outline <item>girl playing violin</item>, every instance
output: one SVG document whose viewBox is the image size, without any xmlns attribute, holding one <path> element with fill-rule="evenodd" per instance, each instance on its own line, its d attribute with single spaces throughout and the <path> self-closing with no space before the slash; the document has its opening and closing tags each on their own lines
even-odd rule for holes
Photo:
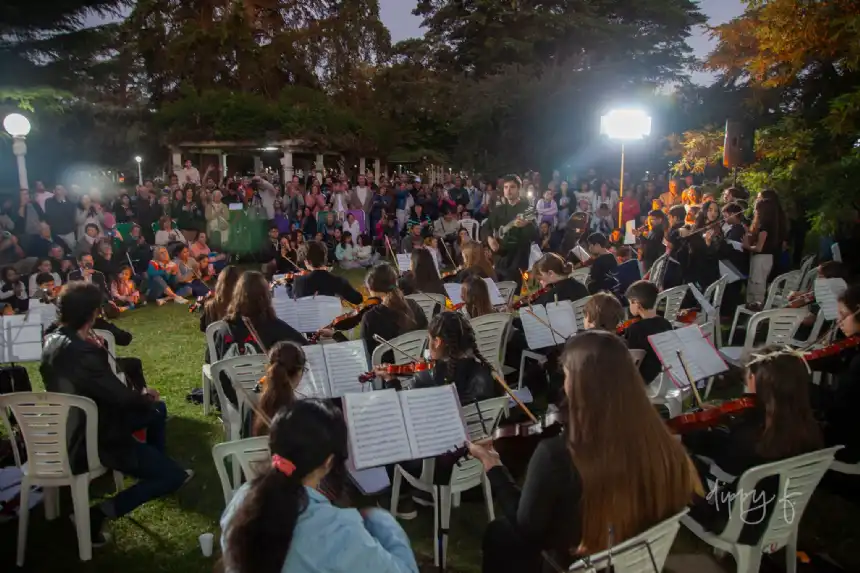
<svg viewBox="0 0 860 573">
<path fill-rule="evenodd" d="M 409 295 L 419 293 L 429 293 L 447 296 L 433 257 L 427 249 L 422 248 L 414 250 L 411 255 L 410 270 L 403 275 L 399 280 L 399 286 L 405 295 Z"/>
<path fill-rule="evenodd" d="M 462 285 L 461 292 L 461 296 L 464 303 L 463 309 L 468 317 L 475 318 L 496 312 L 492 305 L 487 284 L 482 278 L 476 275 L 471 275 L 466 278 Z"/>
<path fill-rule="evenodd" d="M 475 241 L 466 241 L 462 246 L 463 267 L 453 276 L 452 282 L 459 283 L 464 283 L 467 276 L 476 275 L 482 278 L 490 278 L 496 281 L 496 275 L 493 265 L 488 257 L 482 244 Z"/>
<path fill-rule="evenodd" d="M 489 524 L 484 534 L 482 571 L 489 573 L 540 573 L 542 550 L 564 570 L 579 555 L 589 555 L 625 541 L 681 511 L 692 500 L 699 483 L 693 466 L 680 444 L 672 438 L 642 389 L 642 380 L 625 345 L 616 335 L 599 331 L 586 331 L 568 340 L 562 357 L 568 423 L 563 434 L 541 441 L 531 459 L 522 490 L 515 483 L 493 449 L 481 444 L 469 444 L 470 453 L 482 462 L 503 515 Z"/>
<path fill-rule="evenodd" d="M 301 347 L 291 342 L 278 342 L 268 352 L 268 364 L 265 376 L 265 382 L 259 401 L 259 408 L 271 421 L 282 407 L 288 410 L 293 407 L 298 400 L 296 389 L 301 381 L 306 365 L 306 357 Z M 268 426 L 264 420 L 254 416 L 252 431 L 253 436 L 268 435 Z"/>
<path fill-rule="evenodd" d="M 531 302 L 540 305 L 559 301 L 575 301 L 589 296 L 588 290 L 582 283 L 569 276 L 572 271 L 572 266 L 556 253 L 546 253 L 534 266 L 534 271 L 542 288 L 548 290 Z"/>
<path fill-rule="evenodd" d="M 237 266 L 229 265 L 222 270 L 217 279 L 214 291 L 214 295 L 205 303 L 200 319 L 200 331 L 205 333 L 208 326 L 214 322 L 222 320 L 226 314 L 231 301 L 235 287 L 241 275 Z"/>
<path fill-rule="evenodd" d="M 822 435 L 813 415 L 809 399 L 810 376 L 801 358 L 793 354 L 777 351 L 773 348 L 765 348 L 748 364 L 746 375 L 746 391 L 755 397 L 755 405 L 724 421 L 724 425 L 683 435 L 683 443 L 691 453 L 714 460 L 710 467 L 696 459 L 706 496 L 698 498 L 691 510 L 691 516 L 712 531 L 719 532 L 725 526 L 731 505 L 725 502 L 735 490 L 737 477 L 750 468 L 807 453 L 823 447 Z M 776 503 L 765 504 L 754 502 L 744 519 L 745 525 L 741 533 L 739 543 L 755 545 L 768 522 L 762 511 L 773 512 Z M 756 499 L 773 500 L 778 497 L 778 479 L 768 478 L 756 485 Z M 714 466 L 720 469 L 721 480 L 715 482 Z M 731 479 L 725 483 L 726 473 Z"/>
<path fill-rule="evenodd" d="M 431 321 L 428 329 L 430 357 L 434 364 L 431 370 L 417 373 L 412 384 L 413 389 L 440 386 L 452 383 L 456 385 L 461 404 L 471 403 L 496 396 L 496 387 L 492 375 L 492 368 L 479 351 L 473 329 L 467 318 L 458 312 L 446 311 L 435 316 Z M 388 386 L 400 388 L 399 380 L 388 372 L 389 364 L 380 364 L 375 367 L 376 374 L 385 381 Z"/>
</svg>

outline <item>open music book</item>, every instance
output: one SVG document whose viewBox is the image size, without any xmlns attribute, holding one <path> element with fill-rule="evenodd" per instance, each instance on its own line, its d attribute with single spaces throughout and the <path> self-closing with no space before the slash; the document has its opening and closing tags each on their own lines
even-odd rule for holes
<svg viewBox="0 0 860 573">
<path fill-rule="evenodd" d="M 411 254 L 407 253 L 399 253 L 395 256 L 397 257 L 397 262 L 400 274 L 404 274 L 410 270 L 411 262 Z"/>
<path fill-rule="evenodd" d="M 455 385 L 447 385 L 438 387 L 403 391 L 386 390 L 344 395 L 343 406 L 348 432 L 349 457 L 356 469 L 361 470 L 408 460 L 422 459 L 441 455 L 465 444 L 467 436 Z"/>
<path fill-rule="evenodd" d="M 838 297 L 847 289 L 847 285 L 846 281 L 840 278 L 832 278 L 828 279 L 822 278 L 816 278 L 813 287 L 815 300 L 824 316 L 828 320 L 836 320 L 838 317 Z"/>
<path fill-rule="evenodd" d="M 576 245 L 572 250 L 573 254 L 579 259 L 579 261 L 584 263 L 591 258 L 590 254 L 580 245 Z"/>
<path fill-rule="evenodd" d="M 556 303 L 549 303 L 545 305 L 537 305 L 521 308 L 519 314 L 527 341 L 528 347 L 533 350 L 562 344 L 577 331 L 576 316 L 573 307 L 569 301 L 563 301 Z M 550 325 L 552 329 L 540 322 L 538 318 Z M 532 311 L 537 318 L 528 311 Z"/>
<path fill-rule="evenodd" d="M 682 352 L 685 361 L 695 382 L 703 380 L 729 369 L 711 342 L 707 339 L 697 325 L 693 325 L 683 328 L 669 331 L 649 336 L 648 340 L 657 355 L 660 362 L 678 387 L 686 387 L 690 384 L 678 355 L 678 351 Z"/>
<path fill-rule="evenodd" d="M 625 232 L 624 245 L 632 245 L 636 243 L 636 238 L 634 233 L 635 227 L 635 220 L 630 220 L 625 223 Z"/>
<path fill-rule="evenodd" d="M 299 332 L 314 332 L 328 325 L 337 317 L 343 313 L 343 307 L 340 300 L 336 297 L 326 296 L 312 296 L 295 299 L 276 296 L 273 300 L 273 304 L 277 317 L 286 322 Z"/>
<path fill-rule="evenodd" d="M 444 283 L 444 286 L 446 293 L 452 304 L 456 305 L 464 302 L 461 295 L 462 291 L 462 284 L 458 283 Z M 502 296 L 495 282 L 489 278 L 484 278 L 485 283 L 487 284 L 491 305 L 495 306 L 505 304 L 505 300 Z"/>
<path fill-rule="evenodd" d="M 352 392 L 362 392 L 362 387 L 357 378 L 370 368 L 365 346 L 362 340 L 329 344 L 305 345 L 303 349 L 307 360 L 305 373 L 296 389 L 296 394 L 301 398 L 336 398 Z"/>
</svg>

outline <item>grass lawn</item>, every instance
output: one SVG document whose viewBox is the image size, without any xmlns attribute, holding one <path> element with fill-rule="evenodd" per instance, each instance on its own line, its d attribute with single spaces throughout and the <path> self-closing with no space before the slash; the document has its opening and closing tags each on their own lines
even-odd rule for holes
<svg viewBox="0 0 860 573">
<path fill-rule="evenodd" d="M 116 322 L 134 334 L 132 346 L 119 351 L 120 355 L 133 355 L 142 359 L 147 380 L 162 393 L 171 417 L 168 422 L 168 447 L 171 455 L 196 472 L 195 478 L 176 495 L 147 504 L 133 512 L 130 519 L 119 519 L 110 526 L 115 542 L 95 552 L 92 562 L 83 565 L 78 559 L 74 528 L 66 517 L 71 511 L 70 498 L 63 496 L 61 519 L 46 523 L 41 505 L 31 513 L 26 571 L 86 571 L 140 573 L 164 572 L 201 573 L 213 570 L 214 560 L 202 557 L 196 537 L 203 532 L 218 533 L 217 522 L 224 505 L 222 494 L 211 457 L 211 447 L 223 439 L 221 424 L 216 415 L 204 416 L 202 406 L 186 403 L 185 396 L 193 388 L 199 386 L 204 344 L 203 336 L 198 330 L 198 316 L 189 314 L 186 308 L 169 305 L 162 308 L 149 307 L 130 312 Z M 805 517 L 801 533 L 807 551 L 825 548 L 851 571 L 860 570 L 860 557 L 854 548 L 860 539 L 857 504 L 822 492 L 816 496 Z M 466 503 L 453 513 L 449 550 L 449 570 L 463 573 L 480 571 L 480 542 L 486 518 L 482 503 Z M 417 555 L 427 571 L 432 570 L 432 510 L 422 509 L 417 520 L 405 524 Z M 0 524 L 0 571 L 14 571 L 17 521 Z M 703 550 L 682 531 L 676 545 L 676 552 L 689 553 Z M 92 489 L 91 495 L 98 496 L 112 492 L 110 480 L 102 478 Z M 34 387 L 42 387 L 36 364 L 30 365 L 29 370 Z"/>
</svg>

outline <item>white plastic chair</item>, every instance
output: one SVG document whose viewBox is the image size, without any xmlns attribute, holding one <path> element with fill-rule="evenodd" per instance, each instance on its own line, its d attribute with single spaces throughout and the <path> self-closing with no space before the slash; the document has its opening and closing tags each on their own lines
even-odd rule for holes
<svg viewBox="0 0 860 573">
<path fill-rule="evenodd" d="M 732 553 L 738 573 L 755 573 L 759 571 L 762 553 L 772 553 L 786 546 L 786 573 L 796 573 L 796 561 L 798 529 L 807 503 L 821 479 L 833 462 L 835 452 L 842 446 L 836 446 L 773 463 L 757 466 L 746 471 L 739 477 L 736 491 L 745 493 L 734 500 L 727 525 L 720 534 L 711 533 L 689 516 L 683 517 L 681 523 L 695 535 L 716 549 Z M 752 495 L 760 480 L 769 476 L 779 476 L 778 497 L 773 501 L 774 505 L 771 514 L 767 519 L 767 526 L 757 546 L 740 544 L 738 540 L 744 526 L 744 516 L 754 504 L 761 504 L 760 496 Z"/>
<path fill-rule="evenodd" d="M 265 354 L 249 354 L 243 356 L 233 357 L 216 362 L 211 365 L 211 380 L 216 389 L 221 405 L 222 420 L 227 440 L 232 441 L 240 439 L 242 426 L 247 407 L 245 393 L 235 387 L 240 386 L 246 390 L 249 394 L 253 394 L 253 389 L 265 373 L 268 359 Z M 234 407 L 226 397 L 221 381 L 221 372 L 225 374 L 234 388 L 237 398 L 238 407 Z"/>
<path fill-rule="evenodd" d="M 508 313 L 493 313 L 469 320 L 475 333 L 478 350 L 497 372 L 501 373 L 503 367 L 507 341 L 513 316 Z"/>
<path fill-rule="evenodd" d="M 742 357 L 757 347 L 762 347 L 774 344 L 789 345 L 793 342 L 795 333 L 807 314 L 806 309 L 797 309 L 781 308 L 758 312 L 751 317 L 747 324 L 745 339 L 743 346 L 733 346 L 723 347 L 719 350 L 725 359 L 737 366 L 742 366 Z M 764 342 L 760 345 L 755 345 L 756 332 L 760 324 L 767 322 L 767 331 Z"/>
<path fill-rule="evenodd" d="M 434 562 L 444 568 L 446 561 L 446 551 L 451 509 L 452 505 L 456 507 L 460 493 L 482 485 L 489 522 L 494 519 L 493 499 L 490 483 L 479 460 L 472 458 L 463 461 L 453 468 L 450 481 L 447 485 L 437 486 L 433 484 L 435 465 L 435 459 L 424 459 L 420 478 L 407 473 L 399 464 L 395 466 L 392 485 L 391 504 L 391 513 L 396 516 L 401 485 L 403 478 L 415 489 L 431 494 L 433 501 L 434 523 Z M 505 396 L 467 405 L 461 408 L 470 441 L 484 438 L 495 429 L 509 400 Z M 441 532 L 443 540 L 441 554 L 437 541 Z M 480 410 L 482 424 L 478 416 Z"/>
<path fill-rule="evenodd" d="M 211 364 L 202 364 L 202 371 L 203 405 L 204 411 L 204 415 L 208 415 L 211 407 L 211 389 L 212 383 L 211 368 Z M 215 321 L 208 326 L 205 332 L 206 340 L 210 358 L 210 361 L 215 362 L 216 360 L 215 332 L 224 324 L 224 321 Z"/>
<path fill-rule="evenodd" d="M 238 489 L 242 485 L 241 480 L 230 480 L 225 461 L 230 457 L 233 468 L 240 467 L 247 482 L 254 479 L 270 460 L 271 456 L 268 443 L 268 437 L 261 436 L 217 444 L 211 449 L 217 473 L 220 480 L 225 501 L 225 505 L 229 504 Z"/>
<path fill-rule="evenodd" d="M 478 234 L 479 224 L 476 220 L 472 219 L 461 219 L 459 223 L 461 228 L 467 229 L 471 238 L 475 241 L 479 241 Z"/>
<path fill-rule="evenodd" d="M 656 406 L 663 406 L 668 410 L 670 419 L 676 417 L 682 413 L 683 403 L 683 394 L 680 389 L 676 387 L 674 383 L 666 372 L 662 372 L 646 387 L 646 392 L 652 404 Z"/>
<path fill-rule="evenodd" d="M 116 343 L 114 335 L 110 331 L 99 329 L 95 329 L 94 332 L 104 340 L 108 353 L 108 359 L 111 369 L 117 377 L 125 384 L 127 384 L 125 374 L 117 370 L 116 361 Z"/>
<path fill-rule="evenodd" d="M 406 364 L 412 362 L 412 357 L 422 358 L 428 342 L 428 330 L 417 330 L 398 336 L 388 342 L 404 350 L 402 352 L 394 350 L 383 344 L 379 344 L 372 353 L 371 358 L 371 365 L 372 367 L 383 363 L 383 356 L 388 352 L 393 352 L 393 359 L 392 364 Z M 403 352 L 408 352 L 409 356 L 405 355 Z M 380 388 L 376 384 L 374 388 Z"/>
<path fill-rule="evenodd" d="M 516 282 L 512 281 L 503 281 L 496 283 L 496 285 L 502 298 L 505 302 L 506 306 L 510 304 L 517 290 Z"/>
<path fill-rule="evenodd" d="M 685 509 L 679 513 L 667 519 L 642 533 L 619 544 L 608 550 L 590 556 L 587 561 L 579 560 L 570 567 L 568 571 L 597 570 L 606 569 L 611 563 L 612 569 L 615 573 L 658 573 L 663 570 L 664 565 L 680 527 L 681 520 L 689 511 Z"/>
<path fill-rule="evenodd" d="M 438 313 L 443 311 L 446 307 L 446 303 L 447 297 L 439 294 L 431 293 L 415 293 L 417 294 L 408 295 L 406 298 L 414 301 L 420 306 L 426 317 L 428 322 Z"/>
<path fill-rule="evenodd" d="M 16 464 L 22 470 L 17 555 L 17 566 L 23 568 L 25 555 L 29 514 L 29 498 L 31 486 L 43 487 L 46 519 L 50 520 L 59 516 L 60 504 L 58 488 L 68 486 L 71 490 L 80 559 L 87 562 L 93 557 L 90 531 L 89 482 L 109 471 L 101 463 L 98 453 L 98 412 L 95 402 L 88 398 L 67 394 L 48 392 L 20 392 L 0 396 L 0 412 L 7 434 L 12 435 L 12 428 L 7 409 L 12 411 L 24 439 L 28 461 L 22 465 L 20 455 L 13 439 L 13 453 Z M 68 453 L 67 431 L 70 414 L 77 418 L 84 416 L 87 453 L 87 471 L 73 476 Z M 119 474 L 114 474 L 117 490 L 121 489 L 122 479 Z"/>
<path fill-rule="evenodd" d="M 665 304 L 664 313 L 663 315 L 666 320 L 673 323 L 677 321 L 678 314 L 680 313 L 682 303 L 689 289 L 689 285 L 685 284 L 662 291 L 658 295 L 655 308 L 660 308 L 662 302 Z"/>
<path fill-rule="evenodd" d="M 852 475 L 855 476 L 860 475 L 860 462 L 852 463 L 848 463 L 835 460 L 830 466 L 830 470 L 848 475 Z"/>
<path fill-rule="evenodd" d="M 713 341 L 716 347 L 721 347 L 722 343 L 720 317 L 721 304 L 728 282 L 728 275 L 723 275 L 722 277 L 707 287 L 703 295 L 714 308 L 715 312 L 715 316 L 706 316 L 702 313 L 697 321 L 700 325 L 706 322 L 713 322 L 715 335 Z"/>
<path fill-rule="evenodd" d="M 3 352 L 2 362 L 20 363 L 41 361 L 42 343 L 44 335 L 44 330 L 39 313 L 26 313 L 28 314 L 11 315 L 0 317 L 0 346 Z"/>
<path fill-rule="evenodd" d="M 590 273 L 590 267 L 583 267 L 575 270 L 570 274 L 570 278 L 573 278 L 581 283 L 585 284 L 586 280 Z"/>
<path fill-rule="evenodd" d="M 801 280 L 800 285 L 797 292 L 804 293 L 808 292 L 812 290 L 815 278 L 817 278 L 818 274 L 818 267 L 812 267 L 806 271 Z"/>
<path fill-rule="evenodd" d="M 577 332 L 585 331 L 584 321 L 585 317 L 584 312 L 584 307 L 592 297 L 591 296 L 587 296 L 570 303 L 574 311 L 574 315 L 575 315 Z"/>
<path fill-rule="evenodd" d="M 796 289 L 794 290 L 799 290 L 803 283 L 803 281 L 809 273 L 813 268 L 817 274 L 817 268 L 814 267 L 814 264 L 816 257 L 815 255 L 808 255 L 802 259 L 801 264 L 799 270 L 800 277 L 801 277 Z"/>
<path fill-rule="evenodd" d="M 798 286 L 801 278 L 799 269 L 777 276 L 769 286 L 766 298 L 761 310 L 764 311 L 782 307 L 786 305 L 788 293 L 791 291 L 788 288 L 789 284 Z M 742 305 L 738 305 L 731 328 L 728 344 L 732 344 L 734 340 L 734 335 L 741 315 L 751 316 L 756 313 Z"/>
<path fill-rule="evenodd" d="M 646 351 L 639 349 L 630 349 L 629 352 L 632 358 L 637 369 L 646 356 Z"/>
</svg>

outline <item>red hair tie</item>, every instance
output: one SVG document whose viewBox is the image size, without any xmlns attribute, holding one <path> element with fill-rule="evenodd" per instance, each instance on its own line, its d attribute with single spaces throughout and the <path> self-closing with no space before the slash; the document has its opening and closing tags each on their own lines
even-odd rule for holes
<svg viewBox="0 0 860 573">
<path fill-rule="evenodd" d="M 296 469 L 296 467 L 294 463 L 287 459 L 275 454 L 272 458 L 272 467 L 280 472 L 286 476 L 291 476 Z"/>
</svg>

